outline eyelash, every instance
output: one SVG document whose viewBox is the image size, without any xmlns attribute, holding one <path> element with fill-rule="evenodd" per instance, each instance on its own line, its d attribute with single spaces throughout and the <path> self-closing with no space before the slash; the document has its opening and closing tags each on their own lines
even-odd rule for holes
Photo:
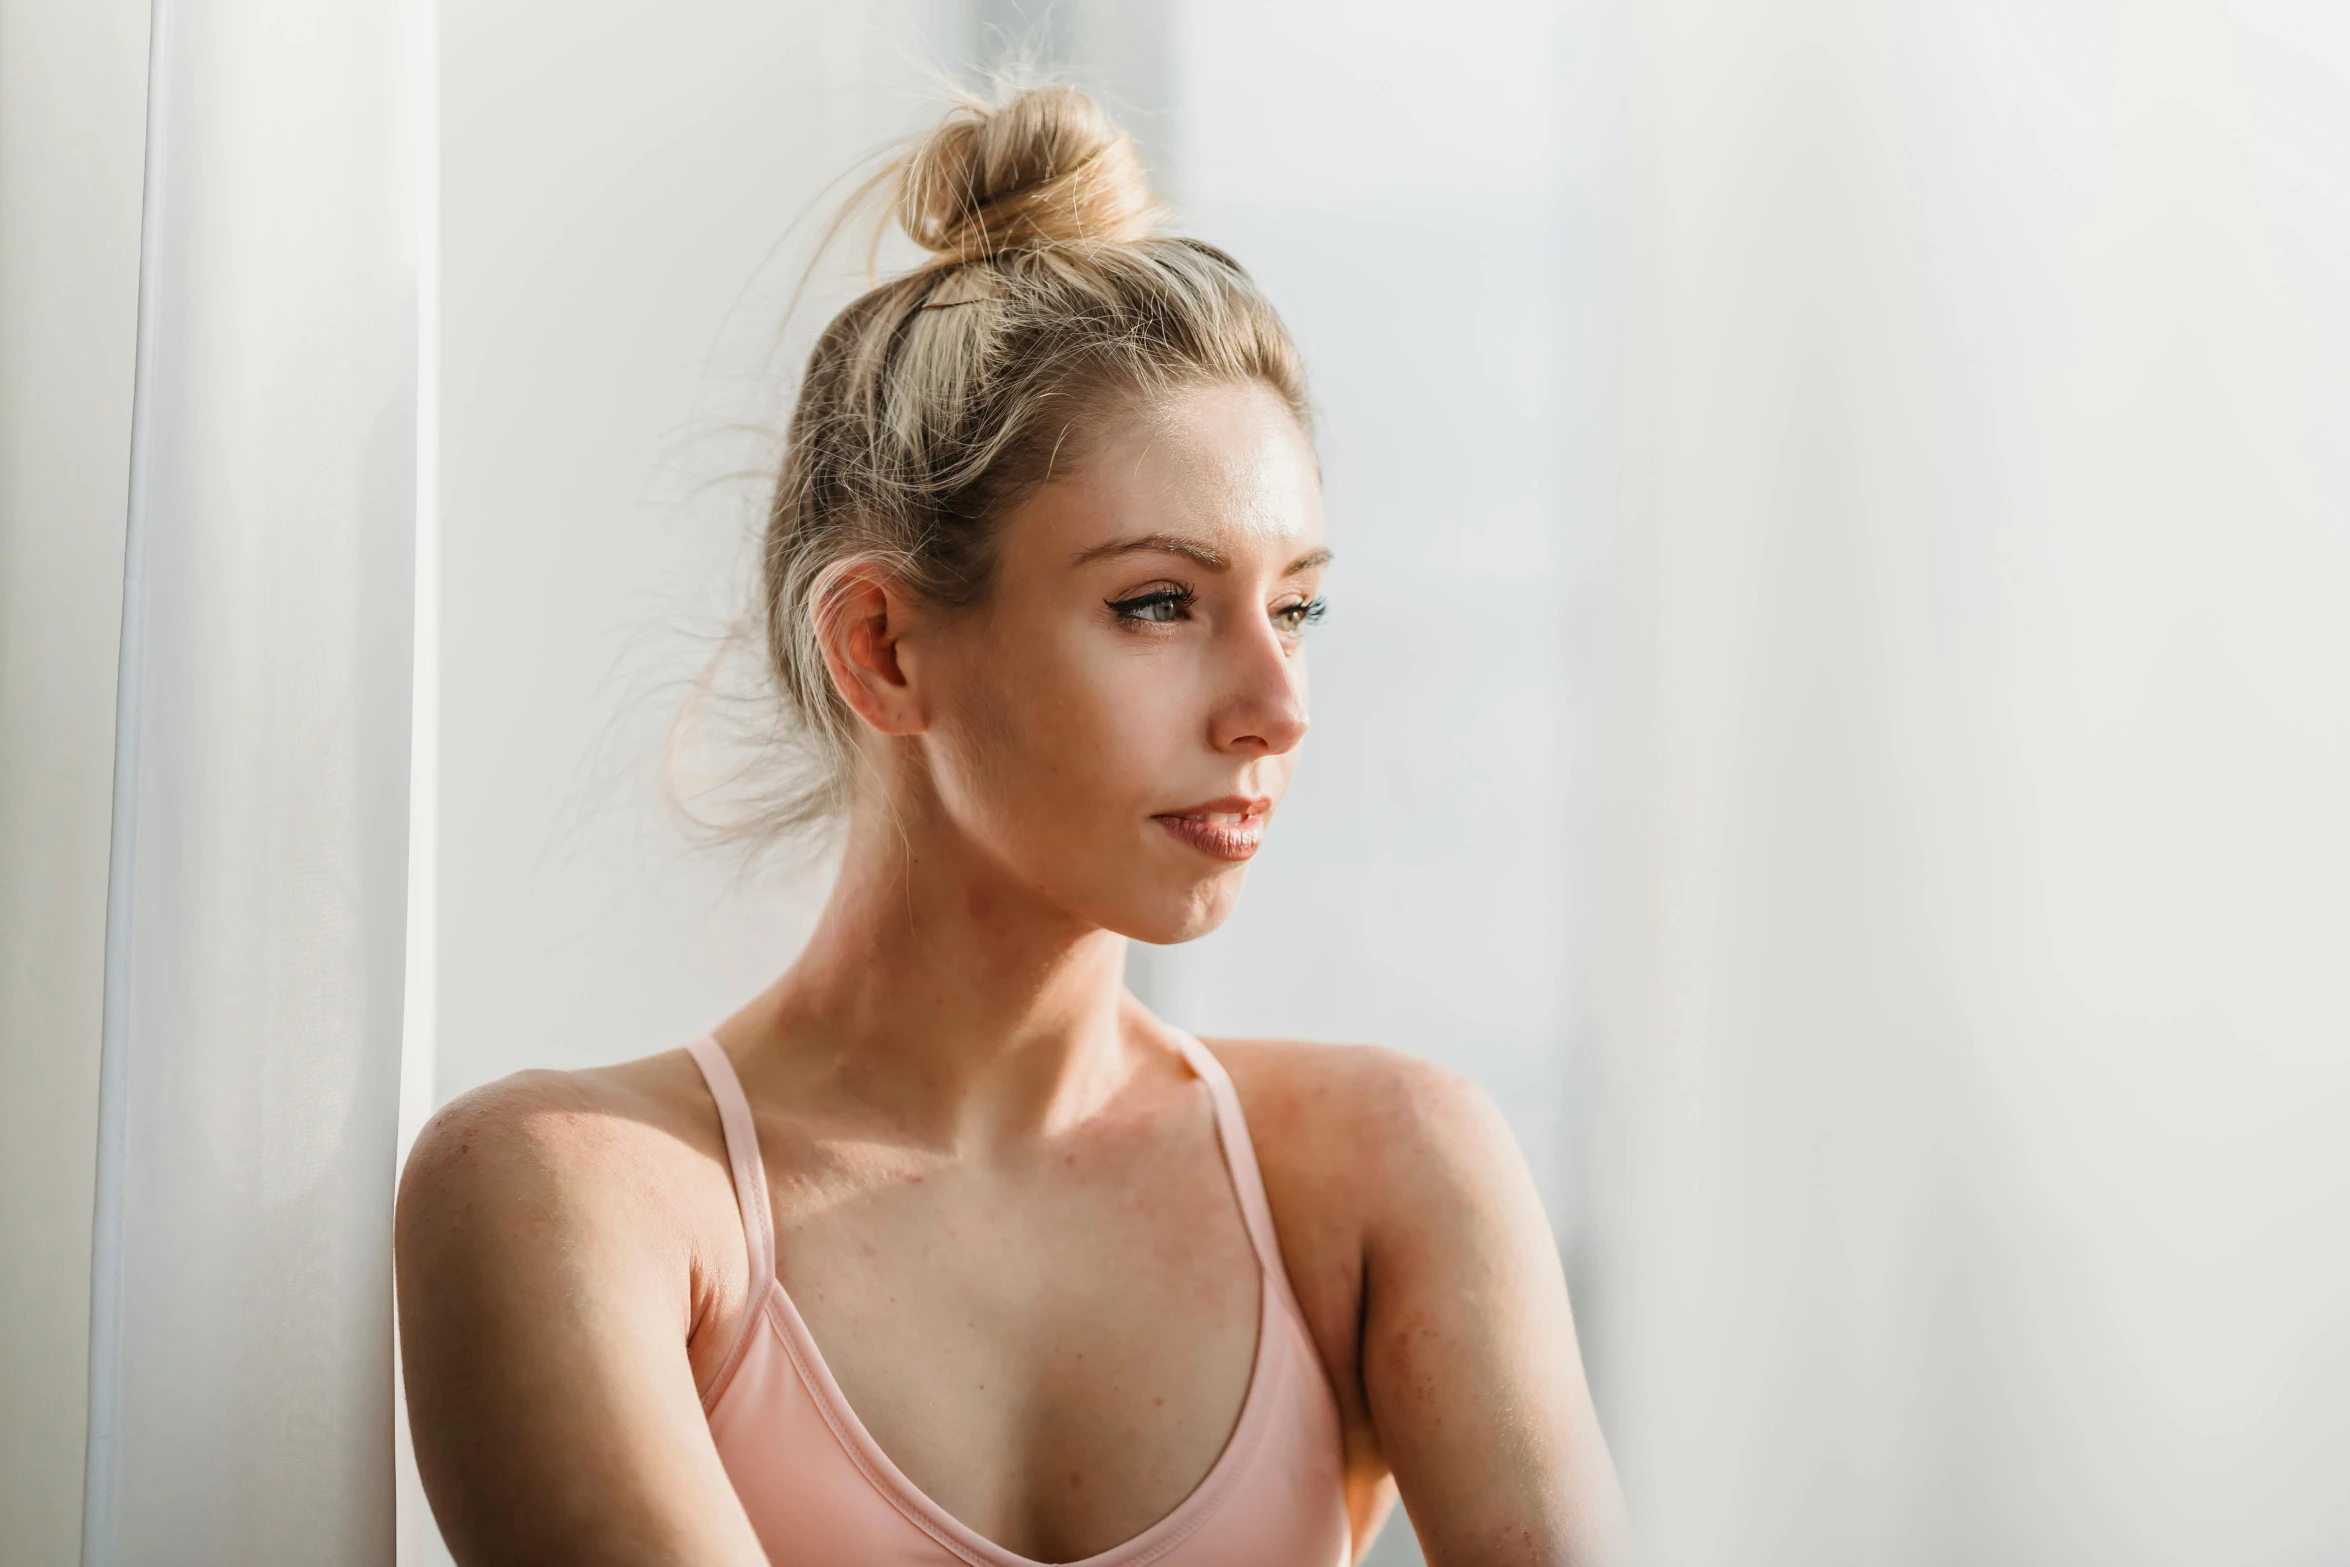
<svg viewBox="0 0 2350 1567">
<path fill-rule="evenodd" d="M 1306 628 L 1319 623 L 1327 613 L 1327 600 L 1320 595 L 1312 599 L 1287 606 L 1273 614 L 1276 621 L 1287 620 L 1291 623 L 1286 628 L 1293 634 L 1300 633 Z"/>
<path fill-rule="evenodd" d="M 1108 606 L 1121 620 L 1142 624 L 1163 624 L 1181 618 L 1196 600 L 1196 596 L 1189 588 L 1152 590 L 1126 599 L 1109 601 Z M 1163 617 L 1145 613 L 1160 607 L 1170 608 L 1176 612 Z"/>
<path fill-rule="evenodd" d="M 1196 596 L 1190 589 L 1162 589 L 1108 602 L 1108 608 L 1122 620 L 1138 624 L 1165 624 L 1184 617 L 1196 600 Z M 1272 618 L 1292 635 L 1322 621 L 1327 611 L 1326 598 L 1318 597 L 1288 605 L 1272 612 Z M 1174 612 L 1163 616 L 1149 613 L 1161 607 Z"/>
</svg>

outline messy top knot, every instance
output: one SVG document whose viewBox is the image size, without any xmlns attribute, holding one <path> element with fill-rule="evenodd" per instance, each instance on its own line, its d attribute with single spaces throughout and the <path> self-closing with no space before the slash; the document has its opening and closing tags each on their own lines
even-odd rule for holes
<svg viewBox="0 0 2350 1567">
<path fill-rule="evenodd" d="M 999 107 L 971 102 L 952 111 L 919 145 L 902 171 L 898 205 L 899 224 L 916 243 L 944 260 L 957 261 L 1071 240 L 1126 242 L 1144 238 L 1160 215 L 1132 140 L 1089 96 L 1074 87 L 1054 84 L 1021 92 Z"/>
<path fill-rule="evenodd" d="M 953 109 L 879 184 L 895 186 L 897 222 L 933 259 L 859 297 L 830 322 L 811 355 L 788 433 L 764 540 L 761 616 L 769 668 L 782 697 L 792 764 L 765 771 L 757 825 L 772 834 L 822 822 L 851 803 L 859 728 L 828 673 L 818 635 L 845 569 L 877 563 L 906 590 L 938 606 L 970 606 L 986 594 L 999 522 L 1026 492 L 1079 462 L 1102 424 L 1188 386 L 1215 382 L 1263 384 L 1311 426 L 1299 357 L 1278 315 L 1239 264 L 1213 246 L 1151 232 L 1158 215 L 1131 140 L 1089 96 L 1070 86 L 1047 86 Z"/>
</svg>

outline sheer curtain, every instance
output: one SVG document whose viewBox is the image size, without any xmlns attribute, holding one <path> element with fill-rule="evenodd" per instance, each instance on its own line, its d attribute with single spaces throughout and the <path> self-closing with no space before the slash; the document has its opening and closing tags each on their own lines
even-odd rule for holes
<svg viewBox="0 0 2350 1567">
<path fill-rule="evenodd" d="M 2287 1564 L 2340 1558 L 2350 1536 L 2350 815 L 2350 23 L 2337 5 L 1924 0 L 1858 4 L 1649 0 L 1627 9 L 1622 175 L 1604 210 L 1623 342 L 1612 369 L 1625 430 L 1603 705 L 1607 791 L 1590 802 L 1607 853 L 1587 951 L 1582 1230 L 1594 1364 L 1651 1563 L 1987 1562 Z"/>
<path fill-rule="evenodd" d="M 0 0 L 0 1348 L 0 1563 L 63 1567 L 78 1553 L 86 1427 L 88 1297 L 116 665 L 135 337 L 147 44 L 146 0 Z"/>
<path fill-rule="evenodd" d="M 93 1563 L 387 1562 L 392 1543 L 389 1221 L 400 1036 L 419 389 L 417 317 L 430 34 L 426 1 L 160 0 L 154 19 L 102 1056 L 83 1561 Z"/>
</svg>

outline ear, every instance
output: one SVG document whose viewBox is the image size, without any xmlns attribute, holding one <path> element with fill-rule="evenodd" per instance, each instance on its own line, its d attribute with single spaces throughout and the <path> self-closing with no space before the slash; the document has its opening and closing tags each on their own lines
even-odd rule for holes
<svg viewBox="0 0 2350 1567">
<path fill-rule="evenodd" d="M 916 616 L 916 604 L 877 564 L 851 561 L 840 568 L 817 594 L 817 636 L 833 683 L 850 708 L 881 735 L 915 735 L 928 727 L 926 713 L 913 684 L 901 645 Z"/>
</svg>

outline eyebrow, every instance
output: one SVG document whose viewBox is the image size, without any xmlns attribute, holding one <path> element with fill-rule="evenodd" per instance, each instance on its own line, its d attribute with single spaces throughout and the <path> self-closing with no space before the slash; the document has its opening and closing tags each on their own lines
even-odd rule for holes
<svg viewBox="0 0 2350 1567">
<path fill-rule="evenodd" d="M 1208 570 L 1221 572 L 1230 568 L 1231 560 L 1225 553 L 1202 541 L 1172 534 L 1154 533 L 1091 547 L 1075 556 L 1075 564 L 1082 566 L 1099 560 L 1137 553 L 1169 553 L 1189 558 Z M 1282 575 L 1290 576 L 1327 564 L 1332 558 L 1332 552 L 1325 548 L 1309 552 L 1290 563 Z"/>
</svg>

